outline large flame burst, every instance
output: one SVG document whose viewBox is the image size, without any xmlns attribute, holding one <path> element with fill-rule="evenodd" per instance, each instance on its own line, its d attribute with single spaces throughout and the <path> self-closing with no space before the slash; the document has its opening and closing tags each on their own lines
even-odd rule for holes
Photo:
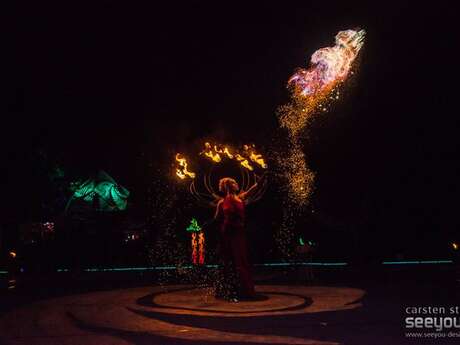
<svg viewBox="0 0 460 345">
<path fill-rule="evenodd" d="M 288 181 L 288 190 L 289 198 L 294 204 L 301 206 L 307 203 L 312 190 L 314 175 L 307 165 L 301 143 L 301 135 L 315 112 L 320 111 L 326 111 L 328 103 L 339 98 L 339 85 L 345 81 L 350 74 L 355 60 L 364 42 L 365 30 L 346 30 L 338 32 L 335 38 L 335 46 L 318 49 L 311 57 L 309 69 L 299 69 L 288 79 L 288 86 L 291 91 L 291 102 L 279 108 L 279 119 L 280 125 L 288 130 L 290 145 L 287 155 L 280 163 Z"/>
<path fill-rule="evenodd" d="M 331 47 L 321 48 L 314 53 L 311 58 L 311 68 L 307 69 L 300 69 L 289 79 L 288 83 L 295 84 L 302 96 L 313 95 L 326 90 L 330 89 L 338 82 L 345 80 L 357 55 L 363 44 L 365 34 L 364 30 L 354 31 L 356 30 L 340 31 L 335 37 L 335 46 Z"/>
<path fill-rule="evenodd" d="M 221 163 L 226 160 L 233 161 L 241 168 L 241 176 L 242 180 L 240 184 L 243 191 L 249 188 L 251 184 L 257 180 L 257 173 L 268 168 L 262 154 L 258 153 L 254 144 L 248 145 L 244 145 L 239 149 L 234 149 L 229 146 L 216 143 L 205 142 L 202 150 L 198 156 L 206 159 L 206 161 L 212 163 L 211 167 Z M 184 155 L 177 153 L 175 157 L 175 173 L 178 178 L 182 180 L 187 179 L 191 179 L 190 191 L 196 199 L 206 205 L 212 205 L 218 196 L 211 182 L 211 171 L 205 172 L 203 178 L 203 187 L 206 192 L 200 191 L 196 180 L 197 174 L 188 170 L 188 162 Z M 255 194 L 249 202 L 253 202 L 259 199 L 262 195 L 265 189 L 265 185 L 259 187 L 259 192 Z"/>
</svg>

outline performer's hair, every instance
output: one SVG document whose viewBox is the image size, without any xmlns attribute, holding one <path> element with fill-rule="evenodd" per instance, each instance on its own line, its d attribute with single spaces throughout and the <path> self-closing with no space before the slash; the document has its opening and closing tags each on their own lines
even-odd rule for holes
<svg viewBox="0 0 460 345">
<path fill-rule="evenodd" d="M 235 179 L 229 177 L 225 177 L 225 178 L 220 179 L 219 184 L 219 191 L 227 193 L 230 191 L 231 192 L 237 192 L 239 188 L 238 184 Z"/>
</svg>

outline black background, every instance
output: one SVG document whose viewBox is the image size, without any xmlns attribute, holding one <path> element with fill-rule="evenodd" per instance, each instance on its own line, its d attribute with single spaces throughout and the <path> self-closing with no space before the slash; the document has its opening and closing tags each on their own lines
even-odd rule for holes
<svg viewBox="0 0 460 345">
<path fill-rule="evenodd" d="M 339 30 L 361 27 L 368 31 L 357 74 L 347 86 L 346 97 L 314 123 L 305 147 L 311 167 L 317 174 L 316 190 L 312 200 L 319 221 L 324 227 L 355 228 L 355 236 L 362 237 L 364 246 L 387 246 L 390 242 L 406 248 L 415 240 L 457 237 L 458 222 L 458 112 L 457 108 L 458 56 L 458 24 L 454 9 L 440 2 L 425 4 L 418 2 L 385 2 L 380 4 L 351 2 L 286 2 L 249 4 L 230 2 L 151 3 L 142 5 L 100 1 L 89 4 L 38 2 L 7 9 L 10 16 L 5 26 L 7 38 L 3 45 L 5 98 L 2 130 L 3 170 L 3 222 L 20 222 L 39 217 L 41 196 L 44 188 L 37 163 L 39 152 L 76 174 L 84 175 L 102 168 L 132 192 L 133 205 L 142 213 L 149 214 L 145 201 L 155 168 L 167 169 L 173 151 L 187 152 L 189 145 L 205 138 L 214 138 L 229 142 L 253 141 L 263 148 L 271 145 L 270 137 L 276 128 L 276 108 L 289 100 L 285 82 L 297 67 L 304 67 L 315 49 L 333 44 L 333 37 Z"/>
</svg>

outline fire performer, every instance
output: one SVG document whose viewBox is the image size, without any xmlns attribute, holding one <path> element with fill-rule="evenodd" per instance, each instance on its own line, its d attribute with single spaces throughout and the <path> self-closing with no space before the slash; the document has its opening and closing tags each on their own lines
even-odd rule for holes
<svg viewBox="0 0 460 345">
<path fill-rule="evenodd" d="M 246 234 L 245 233 L 245 204 L 247 199 L 257 188 L 257 182 L 246 191 L 239 192 L 239 187 L 236 181 L 228 176 L 219 180 L 219 191 L 225 195 L 217 204 L 214 218 L 220 225 L 220 254 L 223 266 L 221 272 L 221 278 L 216 287 L 216 297 L 223 298 L 236 302 L 240 299 L 250 299 L 255 297 L 255 292 L 250 263 L 248 259 Z"/>
</svg>

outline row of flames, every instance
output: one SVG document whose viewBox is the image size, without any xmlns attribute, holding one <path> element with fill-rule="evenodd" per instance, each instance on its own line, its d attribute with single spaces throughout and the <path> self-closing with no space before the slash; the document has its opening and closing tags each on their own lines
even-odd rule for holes
<svg viewBox="0 0 460 345">
<path fill-rule="evenodd" d="M 257 153 L 255 149 L 255 145 L 243 145 L 243 152 L 236 152 L 232 153 L 230 148 L 225 146 L 216 145 L 212 145 L 208 142 L 206 142 L 204 151 L 200 154 L 203 154 L 214 162 L 217 163 L 221 162 L 223 157 L 230 159 L 236 159 L 242 166 L 251 171 L 255 170 L 254 169 L 250 162 L 254 163 L 265 169 L 268 167 L 265 161 L 261 154 Z"/>
<path fill-rule="evenodd" d="M 268 167 L 262 155 L 255 150 L 255 145 L 243 145 L 243 149 L 239 151 L 234 150 L 226 146 L 215 144 L 213 145 L 207 141 L 204 145 L 204 150 L 199 154 L 208 158 L 215 163 L 220 163 L 224 159 L 237 160 L 241 166 L 251 171 L 254 171 L 254 163 L 264 169 Z M 180 179 L 191 178 L 195 178 L 196 174 L 188 170 L 188 165 L 187 160 L 181 153 L 177 153 L 175 158 L 177 163 L 176 174 Z"/>
</svg>

